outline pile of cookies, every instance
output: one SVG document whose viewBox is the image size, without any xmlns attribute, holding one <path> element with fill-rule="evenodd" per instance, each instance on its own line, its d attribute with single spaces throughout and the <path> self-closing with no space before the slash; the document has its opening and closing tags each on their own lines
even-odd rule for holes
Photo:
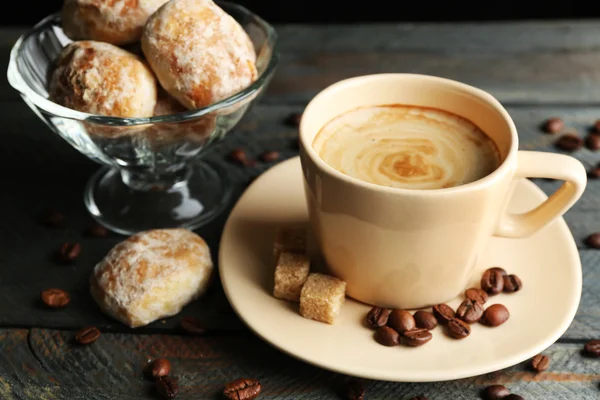
<svg viewBox="0 0 600 400">
<path fill-rule="evenodd" d="M 346 282 L 335 277 L 320 273 L 310 272 L 311 261 L 306 252 L 306 230 L 298 227 L 285 227 L 279 229 L 274 246 L 274 255 L 276 263 L 273 295 L 277 298 L 293 302 L 299 302 L 299 312 L 303 317 L 330 324 L 334 323 L 335 319 L 340 312 L 345 300 Z"/>
<path fill-rule="evenodd" d="M 65 0 L 61 17 L 64 33 L 74 41 L 62 49 L 56 59 L 50 75 L 48 91 L 50 100 L 74 110 L 100 115 L 125 118 L 146 117 L 168 114 L 205 107 L 237 93 L 252 84 L 257 78 L 255 49 L 251 40 L 239 23 L 211 0 Z M 211 131 L 215 125 L 204 121 L 197 129 Z"/>
</svg>

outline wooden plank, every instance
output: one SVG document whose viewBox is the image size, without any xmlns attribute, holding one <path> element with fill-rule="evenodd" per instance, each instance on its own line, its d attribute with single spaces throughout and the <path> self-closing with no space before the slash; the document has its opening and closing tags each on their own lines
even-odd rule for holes
<svg viewBox="0 0 600 400">
<path fill-rule="evenodd" d="M 73 332 L 33 329 L 29 337 L 30 354 L 23 331 L 0 331 L 2 350 L 0 354 L 0 393 L 5 400 L 20 399 L 92 400 L 101 399 L 155 399 L 153 384 L 144 377 L 143 371 L 149 359 L 168 358 L 172 365 L 172 375 L 179 379 L 180 399 L 194 399 L 217 398 L 227 382 L 240 377 L 248 377 L 260 380 L 263 388 L 261 398 L 294 399 L 339 399 L 339 392 L 348 377 L 311 366 L 283 354 L 251 335 L 206 338 L 171 335 L 147 335 L 103 334 L 93 345 L 82 347 L 72 344 Z M 528 399 L 597 399 L 599 394 L 600 360 L 581 357 L 582 343 L 571 344 L 555 344 L 543 353 L 551 358 L 550 369 L 537 375 L 527 370 L 526 362 L 501 371 L 472 378 L 445 382 L 414 384 L 364 380 L 367 399 L 383 398 L 406 399 L 422 394 L 433 400 L 451 399 L 460 400 L 475 399 L 482 388 L 495 383 L 503 384 Z"/>
<path fill-rule="evenodd" d="M 128 328 L 104 316 L 89 297 L 87 281 L 93 267 L 121 237 L 116 235 L 100 239 L 83 237 L 82 232 L 91 221 L 82 202 L 82 194 L 85 183 L 97 167 L 48 130 L 22 102 L 5 102 L 2 110 L 3 128 L 0 133 L 4 145 L 0 147 L 0 170 L 4 171 L 3 180 L 5 190 L 0 198 L 0 208 L 5 211 L 0 223 L 0 300 L 5 306 L 0 314 L 0 326 L 34 326 L 75 329 L 84 325 L 97 325 L 106 330 L 132 332 Z M 284 125 L 282 121 L 292 112 L 302 111 L 300 107 L 280 106 L 257 106 L 225 140 L 213 148 L 207 159 L 226 168 L 229 178 L 233 181 L 237 198 L 249 181 L 272 165 L 259 162 L 255 168 L 244 168 L 225 161 L 230 149 L 244 147 L 252 158 L 267 150 L 279 150 L 283 160 L 298 154 L 292 146 L 297 133 L 295 128 Z M 552 144 L 556 137 L 541 133 L 538 128 L 539 122 L 552 115 L 563 117 L 569 126 L 581 132 L 600 115 L 600 111 L 592 107 L 510 107 L 509 111 L 515 120 L 521 136 L 521 148 L 554 151 Z M 581 256 L 586 276 L 582 301 L 578 317 L 565 337 L 573 339 L 585 338 L 600 330 L 599 290 L 600 272 L 599 251 L 583 250 Z M 207 297 L 188 306 L 180 315 L 194 315 L 206 321 L 207 326 L 218 331 L 246 329 L 227 307 L 222 292 L 218 284 Z M 579 245 L 588 234 L 600 229 L 599 201 L 600 181 L 590 181 L 584 196 L 565 217 Z M 71 292 L 74 301 L 67 309 L 52 312 L 36 304 L 40 291 L 49 287 L 61 287 Z M 83 250 L 79 260 L 71 266 L 56 265 L 50 257 L 61 243 L 68 240 L 81 242 Z M 68 219 L 67 230 L 50 230 L 38 224 L 37 218 L 47 206 L 62 210 Z M 209 243 L 216 258 L 222 227 L 227 216 L 227 211 L 210 225 L 198 231 Z M 136 330 L 143 332 L 172 332 L 177 329 L 179 316 Z M 587 164 L 600 162 L 600 154 L 584 149 L 574 155 Z M 539 185 L 548 193 L 556 189 L 557 182 L 538 181 Z"/>
<path fill-rule="evenodd" d="M 466 82 L 489 91 L 504 102 L 541 104 L 564 103 L 583 104 L 600 101 L 600 72 L 597 67 L 600 63 L 600 21 L 529 22 L 484 24 L 383 24 L 356 26 L 307 26 L 289 25 L 279 26 L 281 63 L 264 100 L 273 104 L 288 103 L 305 103 L 321 89 L 341 79 L 366 74 L 386 72 L 407 72 L 437 75 Z M 4 50 L 0 54 L 0 69 L 7 69 L 9 51 L 18 31 L 8 29 L 7 38 L 0 43 Z M 0 81 L 0 100 L 17 98 L 17 92 L 10 88 L 7 81 Z"/>
</svg>

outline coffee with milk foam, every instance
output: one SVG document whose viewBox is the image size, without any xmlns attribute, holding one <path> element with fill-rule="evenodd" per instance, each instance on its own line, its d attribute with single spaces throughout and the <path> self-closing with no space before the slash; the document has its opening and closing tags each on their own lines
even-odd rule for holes
<svg viewBox="0 0 600 400">
<path fill-rule="evenodd" d="M 454 114 L 441 110 L 416 106 L 388 105 L 358 108 L 345 113 L 328 122 L 315 137 L 313 147 L 323 161 L 342 173 L 366 182 L 395 188 L 416 189 L 436 189 L 454 187 L 476 181 L 490 174 L 499 166 L 501 161 L 497 146 L 483 131 L 470 121 Z"/>
</svg>

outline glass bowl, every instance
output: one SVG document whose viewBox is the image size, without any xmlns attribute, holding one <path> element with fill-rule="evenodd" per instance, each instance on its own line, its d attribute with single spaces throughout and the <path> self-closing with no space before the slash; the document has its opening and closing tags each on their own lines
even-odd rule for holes
<svg viewBox="0 0 600 400">
<path fill-rule="evenodd" d="M 53 130 L 80 152 L 103 166 L 89 180 L 84 193 L 84 202 L 91 215 L 100 223 L 113 231 L 127 235 L 150 229 L 180 227 L 195 229 L 209 222 L 225 208 L 232 192 L 230 183 L 223 171 L 201 159 L 210 145 L 223 138 L 241 119 L 249 107 L 265 90 L 275 71 L 279 57 L 275 51 L 276 33 L 272 26 L 242 6 L 228 2 L 216 3 L 241 24 L 250 37 L 256 50 L 258 78 L 251 86 L 219 102 L 200 109 L 146 118 L 117 118 L 90 114 L 69 109 L 48 100 L 47 81 L 51 64 L 62 48 L 72 42 L 63 33 L 59 14 L 50 15 L 21 37 L 12 48 L 7 74 L 10 85 L 19 92 L 26 104 Z"/>
</svg>

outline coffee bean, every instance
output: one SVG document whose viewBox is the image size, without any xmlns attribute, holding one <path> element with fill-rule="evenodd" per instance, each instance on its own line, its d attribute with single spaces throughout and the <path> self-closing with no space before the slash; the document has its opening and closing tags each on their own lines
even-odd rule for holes
<svg viewBox="0 0 600 400">
<path fill-rule="evenodd" d="M 75 335 L 75 341 L 80 344 L 85 345 L 90 344 L 96 341 L 99 337 L 101 333 L 96 327 L 87 327 L 78 331 Z"/>
<path fill-rule="evenodd" d="M 545 121 L 543 128 L 545 132 L 550 133 L 557 133 L 564 129 L 564 123 L 560 118 L 554 117 Z"/>
<path fill-rule="evenodd" d="M 87 228 L 85 232 L 85 236 L 100 238 L 108 236 L 109 232 L 107 228 L 97 223 L 94 223 Z"/>
<path fill-rule="evenodd" d="M 417 396 L 410 399 L 411 400 L 430 400 L 426 397 L 421 395 L 419 396 Z"/>
<path fill-rule="evenodd" d="M 261 386 L 259 381 L 254 379 L 241 378 L 231 382 L 226 385 L 222 395 L 231 400 L 250 400 L 256 398 L 260 394 L 261 390 Z"/>
<path fill-rule="evenodd" d="M 503 268 L 499 267 L 493 267 L 488 269 L 492 271 L 496 271 L 498 272 L 503 276 L 505 276 L 509 274 Z"/>
<path fill-rule="evenodd" d="M 485 400 L 498 400 L 506 398 L 510 393 L 509 389 L 502 385 L 492 385 L 485 388 L 482 392 L 482 398 Z"/>
<path fill-rule="evenodd" d="M 278 160 L 280 156 L 279 152 L 275 151 L 269 151 L 262 153 L 260 156 L 261 161 L 266 162 L 272 162 Z"/>
<path fill-rule="evenodd" d="M 483 305 L 488 299 L 488 295 L 484 290 L 477 288 L 470 288 L 465 291 L 465 296 L 466 298 Z"/>
<path fill-rule="evenodd" d="M 231 160 L 241 165 L 249 167 L 253 166 L 257 163 L 255 162 L 257 161 L 248 159 L 246 153 L 243 149 L 234 149 L 229 155 L 230 160 Z"/>
<path fill-rule="evenodd" d="M 364 400 L 365 390 L 363 386 L 359 381 L 355 379 L 350 379 L 346 384 L 344 388 L 344 398 L 348 400 Z"/>
<path fill-rule="evenodd" d="M 580 149 L 583 145 L 583 141 L 580 137 L 573 133 L 568 133 L 563 135 L 555 142 L 555 146 L 560 149 L 568 152 L 572 152 Z"/>
<path fill-rule="evenodd" d="M 373 307 L 368 313 L 366 318 L 367 324 L 371 327 L 375 329 L 379 327 L 387 325 L 389 314 L 390 316 L 391 310 L 387 309 L 377 307 Z"/>
<path fill-rule="evenodd" d="M 520 290 L 522 287 L 522 283 L 519 277 L 513 274 L 505 276 L 504 277 L 504 284 L 503 291 L 507 293 L 515 292 Z"/>
<path fill-rule="evenodd" d="M 481 304 L 475 301 L 469 299 L 465 299 L 458 308 L 455 316 L 459 318 L 463 321 L 470 324 L 477 322 L 480 320 L 483 314 L 484 310 Z"/>
<path fill-rule="evenodd" d="M 302 114 L 300 113 L 295 113 L 291 114 L 286 118 L 285 123 L 290 126 L 297 127 L 299 126 L 302 118 Z"/>
<path fill-rule="evenodd" d="M 173 399 L 178 395 L 179 389 L 177 380 L 171 377 L 167 376 L 163 376 L 158 378 L 157 378 L 155 382 L 155 386 L 159 394 L 164 398 L 169 399 Z"/>
<path fill-rule="evenodd" d="M 455 315 L 455 311 L 451 307 L 446 304 L 439 304 L 434 306 L 433 307 L 433 313 L 437 320 L 440 324 L 444 325 L 453 319 Z"/>
<path fill-rule="evenodd" d="M 591 134 L 586 137 L 585 142 L 587 148 L 593 151 L 600 149 L 600 134 Z"/>
<path fill-rule="evenodd" d="M 591 179 L 596 179 L 600 178 L 600 167 L 596 167 L 588 171 L 588 177 Z"/>
<path fill-rule="evenodd" d="M 199 320 L 193 317 L 187 316 L 180 319 L 180 326 L 182 330 L 189 334 L 194 335 L 201 335 L 207 332 L 207 330 Z"/>
<path fill-rule="evenodd" d="M 515 394 L 511 394 L 503 398 L 503 400 L 525 400 L 522 396 Z"/>
<path fill-rule="evenodd" d="M 432 339 L 432 334 L 426 329 L 420 328 L 409 330 L 404 332 L 401 339 L 401 343 L 407 346 L 413 347 L 417 347 L 423 345 L 428 342 Z"/>
<path fill-rule="evenodd" d="M 481 288 L 490 295 L 494 295 L 499 293 L 503 291 L 504 282 L 502 273 L 498 270 L 494 269 L 487 269 L 484 273 L 481 279 Z"/>
<path fill-rule="evenodd" d="M 386 326 L 378 327 L 375 332 L 374 337 L 377 342 L 382 345 L 390 347 L 395 346 L 399 344 L 400 338 L 399 334 L 395 330 L 391 328 Z"/>
<path fill-rule="evenodd" d="M 392 310 L 389 316 L 387 325 L 399 333 L 404 333 L 404 332 L 415 328 L 416 324 L 414 318 L 411 313 L 405 310 L 395 309 L 397 310 Z"/>
<path fill-rule="evenodd" d="M 584 355 L 594 358 L 600 358 L 600 340 L 591 340 L 586 343 L 584 347 Z"/>
<path fill-rule="evenodd" d="M 588 247 L 596 249 L 600 249 L 600 232 L 596 233 L 594 233 L 590 235 L 585 239 L 585 243 Z"/>
<path fill-rule="evenodd" d="M 539 355 L 534 356 L 531 361 L 531 367 L 534 371 L 538 372 L 542 372 L 544 371 L 549 367 L 550 361 L 549 357 L 541 354 L 537 354 Z"/>
<path fill-rule="evenodd" d="M 430 330 L 434 329 L 438 324 L 437 320 L 433 314 L 427 311 L 419 310 L 413 316 L 415 320 L 416 327 L 425 329 Z"/>
<path fill-rule="evenodd" d="M 64 242 L 60 247 L 56 255 L 58 260 L 63 263 L 70 263 L 76 260 L 79 255 L 81 251 L 81 248 L 80 244 L 76 243 Z"/>
<path fill-rule="evenodd" d="M 596 120 L 592 128 L 592 132 L 593 131 L 597 133 L 600 133 L 600 120 Z"/>
<path fill-rule="evenodd" d="M 41 222 L 45 225 L 49 227 L 54 228 L 62 227 L 64 224 L 64 215 L 59 212 L 55 210 L 48 210 L 44 212 L 41 218 Z"/>
<path fill-rule="evenodd" d="M 156 359 L 150 363 L 149 368 L 149 372 L 150 376 L 154 379 L 169 375 L 171 370 L 171 366 L 170 362 L 166 359 Z"/>
<path fill-rule="evenodd" d="M 509 319 L 510 315 L 509 311 L 504 305 L 500 304 L 495 304 L 488 307 L 485 311 L 481 321 L 485 325 L 493 327 L 501 325 Z"/>
<path fill-rule="evenodd" d="M 457 339 L 461 339 L 469 336 L 471 328 L 468 324 L 458 318 L 454 318 L 448 322 L 447 327 L 448 332 L 450 336 Z"/>
<path fill-rule="evenodd" d="M 70 302 L 70 298 L 69 294 L 65 291 L 60 289 L 52 288 L 41 292 L 41 299 L 44 304 L 51 308 L 63 308 L 67 306 Z"/>
</svg>

